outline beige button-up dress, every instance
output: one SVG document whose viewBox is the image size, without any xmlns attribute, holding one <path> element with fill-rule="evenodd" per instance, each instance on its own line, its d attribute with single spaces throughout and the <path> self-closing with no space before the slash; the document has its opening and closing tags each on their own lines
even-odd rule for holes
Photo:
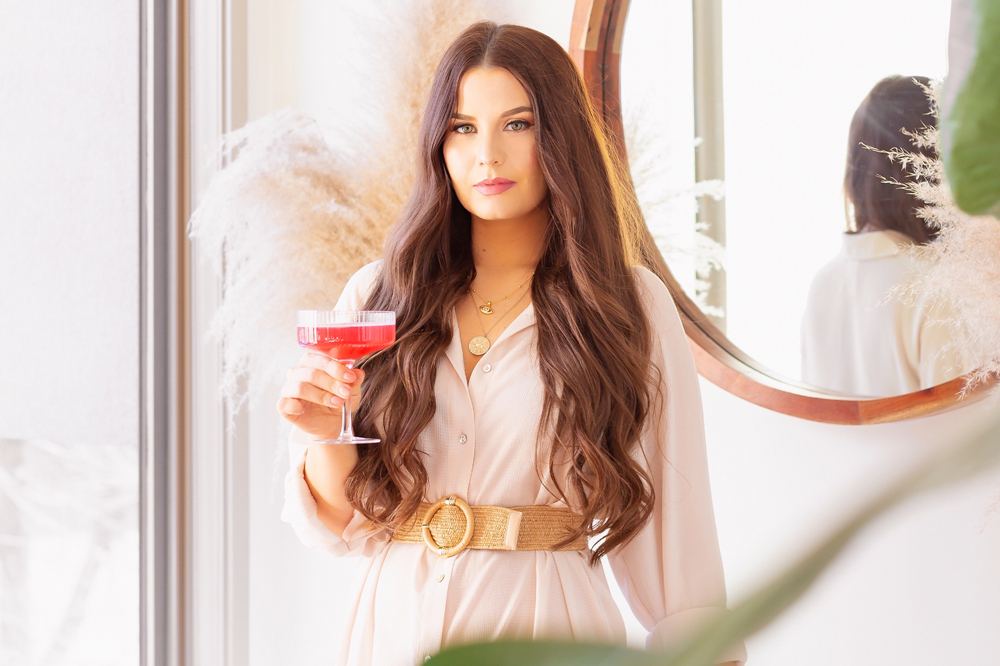
<svg viewBox="0 0 1000 666">
<path fill-rule="evenodd" d="M 583 640 L 625 644 L 625 627 L 602 568 L 589 566 L 586 551 L 497 551 L 468 549 L 446 560 L 422 545 L 390 541 L 384 530 L 372 529 L 358 511 L 340 538 L 317 519 L 315 502 L 303 477 L 306 435 L 294 429 L 290 439 L 291 467 L 286 479 L 283 519 L 292 525 L 304 544 L 336 556 L 359 556 L 366 559 L 355 596 L 347 601 L 355 609 L 332 659 L 337 665 L 413 666 L 448 644 L 506 638 Z M 666 648 L 704 622 L 725 613 L 726 596 L 709 484 L 699 386 L 691 353 L 672 299 L 662 282 L 646 268 L 634 270 L 654 332 L 653 362 L 660 366 L 666 399 L 662 413 L 651 414 L 636 457 L 645 457 L 656 489 L 656 508 L 649 523 L 632 541 L 609 556 L 614 575 L 636 617 L 649 631 L 647 645 Z M 454 493 L 473 505 L 566 505 L 547 490 L 535 469 L 536 436 L 544 392 L 537 361 L 534 308 L 530 304 L 502 333 L 466 380 L 457 320 L 453 317 L 454 338 L 438 363 L 435 391 L 438 410 L 420 438 L 429 480 L 424 500 L 430 502 Z M 360 309 L 381 265 L 377 261 L 359 270 L 347 284 L 336 308 Z M 742 644 L 719 661 L 745 659 Z"/>
</svg>

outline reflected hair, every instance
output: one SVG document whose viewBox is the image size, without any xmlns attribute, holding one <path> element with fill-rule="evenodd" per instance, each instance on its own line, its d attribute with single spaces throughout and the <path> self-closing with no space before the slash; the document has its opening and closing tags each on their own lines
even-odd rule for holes
<svg viewBox="0 0 1000 666">
<path fill-rule="evenodd" d="M 866 227 L 871 230 L 893 230 L 904 234 L 917 244 L 925 244 L 937 236 L 937 231 L 916 214 L 922 203 L 898 184 L 912 182 L 912 177 L 898 160 L 891 160 L 883 151 L 901 150 L 937 158 L 934 148 L 915 146 L 910 136 L 935 122 L 931 102 L 926 91 L 931 82 L 927 77 L 892 76 L 879 81 L 865 98 L 855 113 L 851 122 L 844 187 L 847 202 L 853 209 L 853 221 L 848 233 L 856 233 Z"/>
<path fill-rule="evenodd" d="M 534 454 L 540 479 L 551 478 L 551 490 L 582 516 L 579 526 L 563 543 L 568 544 L 580 535 L 597 536 L 590 563 L 632 539 L 652 516 L 654 487 L 639 448 L 639 441 L 659 385 L 651 359 L 652 337 L 632 265 L 639 263 L 639 211 L 624 166 L 611 147 L 608 130 L 592 106 L 581 75 L 565 50 L 548 36 L 528 28 L 485 21 L 471 25 L 449 46 L 436 71 L 420 129 L 414 188 L 403 212 L 388 233 L 381 271 L 364 308 L 397 312 L 397 344 L 360 364 L 367 373 L 356 418 L 357 431 L 381 437 L 379 446 L 359 447 L 359 461 L 347 481 L 346 494 L 354 506 L 374 524 L 394 532 L 414 518 L 427 486 L 427 473 L 417 439 L 436 413 L 434 391 L 437 362 L 453 338 L 451 311 L 468 290 L 475 275 L 471 246 L 471 218 L 454 193 L 441 149 L 456 109 L 461 75 L 473 68 L 503 68 L 512 74 L 527 92 L 535 115 L 538 158 L 547 184 L 550 219 L 531 289 L 536 315 L 537 357 L 545 394 Z"/>
</svg>

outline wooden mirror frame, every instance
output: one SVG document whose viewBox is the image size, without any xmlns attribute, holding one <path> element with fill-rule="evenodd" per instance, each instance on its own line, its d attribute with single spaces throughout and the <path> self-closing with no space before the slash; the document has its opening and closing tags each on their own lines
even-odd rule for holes
<svg viewBox="0 0 1000 666">
<path fill-rule="evenodd" d="M 726 337 L 687 295 L 671 273 L 650 232 L 646 228 L 641 243 L 644 263 L 662 279 L 675 299 L 699 374 L 730 393 L 759 406 L 788 415 L 826 423 L 859 425 L 896 421 L 925 415 L 967 404 L 985 395 L 986 390 L 997 382 L 992 380 L 965 391 L 967 379 L 963 377 L 923 390 L 892 397 L 868 399 L 833 393 L 780 377 L 745 354 Z M 620 100 L 620 58 L 629 0 L 576 0 L 572 23 L 569 52 L 579 67 L 597 109 L 609 127 L 616 149 L 627 164 Z"/>
</svg>

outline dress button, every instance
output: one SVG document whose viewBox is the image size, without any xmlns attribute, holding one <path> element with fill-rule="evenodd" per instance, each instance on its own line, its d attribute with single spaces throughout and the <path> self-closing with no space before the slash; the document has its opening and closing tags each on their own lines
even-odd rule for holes
<svg viewBox="0 0 1000 666">
<path fill-rule="evenodd" d="M 459 440 L 458 440 L 460 444 L 464 444 L 468 441 L 467 435 L 463 433 L 459 438 Z"/>
<path fill-rule="evenodd" d="M 483 368 L 483 372 L 487 373 L 491 371 L 492 368 L 490 364 L 486 364 Z"/>
<path fill-rule="evenodd" d="M 439 583 L 444 581 L 445 577 L 445 574 L 441 574 L 438 578 L 437 580 Z"/>
</svg>

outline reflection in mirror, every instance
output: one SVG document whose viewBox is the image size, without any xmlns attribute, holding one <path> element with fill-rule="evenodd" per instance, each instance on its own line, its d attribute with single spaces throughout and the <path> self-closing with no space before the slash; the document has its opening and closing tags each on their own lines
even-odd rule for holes
<svg viewBox="0 0 1000 666">
<path fill-rule="evenodd" d="M 935 124 L 935 111 L 931 104 L 932 83 L 928 78 L 893 76 L 882 79 L 862 101 L 850 124 L 844 184 L 848 215 L 848 228 L 839 254 L 822 267 L 812 280 L 802 324 L 802 378 L 808 383 L 845 393 L 869 396 L 897 395 L 931 387 L 962 375 L 963 369 L 956 350 L 949 342 L 949 322 L 953 317 L 946 303 L 933 302 L 916 293 L 905 298 L 888 296 L 899 290 L 905 291 L 920 278 L 913 250 L 933 240 L 938 231 L 919 215 L 923 203 L 900 184 L 913 183 L 912 168 L 899 156 L 911 154 L 918 158 L 937 159 L 937 150 L 916 140 L 918 133 Z"/>
<path fill-rule="evenodd" d="M 844 185 L 851 122 L 859 104 L 879 81 L 891 75 L 919 75 L 941 80 L 945 74 L 950 3 L 946 0 L 870 3 L 851 0 L 819 7 L 808 3 L 796 6 L 771 0 L 743 3 L 727 0 L 698 0 L 690 4 L 635 0 L 630 3 L 621 60 L 621 101 L 632 173 L 646 220 L 678 283 L 731 342 L 777 377 L 803 380 L 828 391 L 863 396 L 884 396 L 909 392 L 961 373 L 961 367 L 943 354 L 921 373 L 921 350 L 911 351 L 909 369 L 859 360 L 827 361 L 864 365 L 865 382 L 846 383 L 818 376 L 803 368 L 802 334 L 811 284 L 822 268 L 841 255 L 845 242 L 891 238 L 891 234 L 850 234 Z M 888 277 L 881 296 L 867 300 L 880 286 L 873 284 L 852 305 L 861 311 L 886 309 L 881 318 L 892 321 Z M 870 342 L 865 349 L 884 359 L 883 342 Z M 705 53 L 718 53 L 721 66 L 707 67 Z M 925 329 L 944 335 L 944 325 Z M 886 340 L 900 334 L 889 330 Z"/>
</svg>

